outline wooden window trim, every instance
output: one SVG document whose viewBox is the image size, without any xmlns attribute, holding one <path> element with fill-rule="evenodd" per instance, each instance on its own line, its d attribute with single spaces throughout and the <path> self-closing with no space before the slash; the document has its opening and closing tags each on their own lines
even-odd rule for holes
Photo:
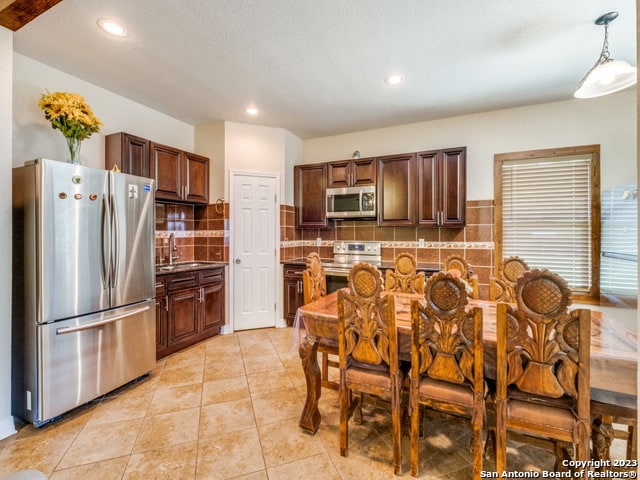
<svg viewBox="0 0 640 480">
<path fill-rule="evenodd" d="M 588 295 L 574 294 L 573 299 L 580 302 L 597 304 L 600 300 L 600 176 L 600 144 L 590 145 L 524 151 L 495 154 L 494 159 L 494 267 L 496 276 L 503 257 L 503 246 L 502 235 L 503 231 L 502 216 L 502 207 L 503 203 L 502 192 L 502 169 L 505 161 L 573 156 L 578 155 L 591 155 L 592 190 L 591 195 L 591 246 L 593 257 L 591 269 L 592 284 Z"/>
</svg>

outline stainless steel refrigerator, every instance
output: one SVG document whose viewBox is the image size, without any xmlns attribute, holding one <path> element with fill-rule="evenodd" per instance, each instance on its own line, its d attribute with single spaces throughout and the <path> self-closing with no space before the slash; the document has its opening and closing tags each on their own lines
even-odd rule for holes
<svg viewBox="0 0 640 480">
<path fill-rule="evenodd" d="M 46 159 L 37 159 L 13 170 L 12 405 L 13 414 L 39 426 L 76 407 L 100 396 L 151 371 L 155 365 L 155 340 L 154 181 L 150 179 Z"/>
</svg>

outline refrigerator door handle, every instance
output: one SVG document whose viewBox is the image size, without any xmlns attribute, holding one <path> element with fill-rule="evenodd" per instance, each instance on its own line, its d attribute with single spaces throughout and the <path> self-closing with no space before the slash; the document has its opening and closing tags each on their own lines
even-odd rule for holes
<svg viewBox="0 0 640 480">
<path fill-rule="evenodd" d="M 101 263 L 100 261 L 103 286 L 104 289 L 108 288 L 109 276 L 110 269 L 111 271 L 109 253 L 111 249 L 111 233 L 110 224 L 107 220 L 111 216 L 109 207 L 109 203 L 106 195 L 103 195 L 101 217 L 101 231 L 100 235 L 101 249 Z M 105 234 L 105 228 L 107 231 Z M 105 249 L 105 243 L 107 244 Z"/>
<path fill-rule="evenodd" d="M 111 270 L 112 276 L 111 286 L 115 288 L 119 274 L 120 241 L 119 240 L 119 221 L 117 204 L 115 195 L 111 193 L 112 221 L 113 237 L 112 250 L 112 266 Z"/>
<path fill-rule="evenodd" d="M 131 316 L 150 310 L 150 306 L 146 306 L 140 308 L 123 313 L 101 320 L 87 324 L 70 327 L 64 327 L 56 329 L 56 334 L 59 335 L 67 334 L 91 329 L 106 325 L 117 321 L 123 318 Z"/>
</svg>

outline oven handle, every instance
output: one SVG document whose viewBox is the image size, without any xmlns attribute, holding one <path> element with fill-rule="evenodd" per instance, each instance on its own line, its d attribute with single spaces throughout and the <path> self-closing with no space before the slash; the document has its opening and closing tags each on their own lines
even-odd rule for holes
<svg viewBox="0 0 640 480">
<path fill-rule="evenodd" d="M 63 327 L 56 330 L 56 335 L 62 335 L 95 328 L 115 322 L 123 318 L 135 315 L 136 314 L 144 312 L 151 308 L 148 306 L 143 307 L 110 317 L 106 319 L 101 320 L 87 324 L 77 326 L 69 327 Z"/>
<path fill-rule="evenodd" d="M 329 275 L 334 276 L 347 277 L 349 273 L 350 269 L 336 268 L 326 267 L 324 268 L 325 272 L 326 277 L 327 276 Z"/>
</svg>

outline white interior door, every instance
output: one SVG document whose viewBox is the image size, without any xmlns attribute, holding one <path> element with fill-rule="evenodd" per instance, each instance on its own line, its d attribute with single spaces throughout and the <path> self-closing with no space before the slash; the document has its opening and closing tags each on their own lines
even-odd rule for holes
<svg viewBox="0 0 640 480">
<path fill-rule="evenodd" d="M 232 172 L 231 176 L 232 190 L 231 206 L 232 250 L 231 267 L 233 271 L 233 326 L 234 330 L 274 327 L 276 323 L 276 288 L 277 278 L 276 229 L 279 225 L 279 216 L 277 216 L 276 177 L 267 175 L 247 174 Z"/>
</svg>

